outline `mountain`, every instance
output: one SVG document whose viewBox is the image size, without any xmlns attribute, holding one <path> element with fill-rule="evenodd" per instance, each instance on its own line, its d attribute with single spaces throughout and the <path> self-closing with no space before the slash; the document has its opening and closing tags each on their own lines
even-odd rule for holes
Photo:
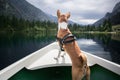
<svg viewBox="0 0 120 80">
<path fill-rule="evenodd" d="M 49 14 L 47 14 L 52 20 L 52 22 L 53 20 L 56 24 L 58 20 L 57 17 Z"/>
<path fill-rule="evenodd" d="M 0 15 L 3 15 L 8 16 L 6 15 L 10 16 L 14 16 L 13 15 L 18 18 L 22 18 L 26 20 L 38 20 L 43 21 L 47 20 L 45 21 L 51 20 L 49 16 L 41 10 L 35 7 L 25 0 L 0 0 Z"/>
<path fill-rule="evenodd" d="M 107 12 L 109 13 L 105 13 L 107 14 L 101 19 L 94 23 L 93 25 L 98 26 L 102 24 L 104 24 L 102 23 L 106 20 L 109 20 L 110 21 L 112 25 L 116 25 L 120 24 L 120 2 L 118 2 L 113 9 L 111 13 Z"/>
</svg>

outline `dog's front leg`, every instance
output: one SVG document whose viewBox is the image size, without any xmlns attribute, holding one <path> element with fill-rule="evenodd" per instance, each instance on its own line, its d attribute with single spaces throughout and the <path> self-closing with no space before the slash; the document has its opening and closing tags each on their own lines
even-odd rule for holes
<svg viewBox="0 0 120 80">
<path fill-rule="evenodd" d="M 66 55 L 65 51 L 61 56 L 62 57 L 64 57 Z"/>
<path fill-rule="evenodd" d="M 54 59 L 58 60 L 59 57 L 60 59 L 61 49 L 60 47 L 59 50 L 57 57 L 54 57 Z"/>
</svg>

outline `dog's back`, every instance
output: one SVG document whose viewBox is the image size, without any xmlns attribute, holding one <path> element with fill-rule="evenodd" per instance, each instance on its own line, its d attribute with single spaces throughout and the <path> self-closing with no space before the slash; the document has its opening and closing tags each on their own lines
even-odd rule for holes
<svg viewBox="0 0 120 80">
<path fill-rule="evenodd" d="M 71 59 L 72 63 L 72 80 L 80 80 L 85 76 L 86 76 L 86 80 L 90 80 L 90 70 L 88 65 L 87 64 L 87 59 L 85 55 L 85 54 L 82 53 L 78 45 L 77 41 L 73 41 L 71 42 L 66 44 L 62 44 L 65 51 L 67 52 Z M 65 37 L 64 36 L 68 35 L 66 34 L 71 34 L 70 30 L 66 27 L 66 29 L 62 29 L 62 28 L 63 27 L 59 26 L 57 37 L 61 39 Z M 57 12 L 58 20 L 58 24 L 64 22 L 68 23 L 67 22 L 68 18 L 70 17 L 70 13 L 68 13 L 64 15 L 62 13 L 62 16 L 59 10 Z M 71 36 L 70 38 L 67 38 L 66 41 L 67 41 L 71 40 Z"/>
</svg>

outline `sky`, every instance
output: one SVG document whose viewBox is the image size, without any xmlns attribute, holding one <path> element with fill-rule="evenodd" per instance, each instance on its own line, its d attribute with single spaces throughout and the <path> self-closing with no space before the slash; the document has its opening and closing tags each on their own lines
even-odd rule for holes
<svg viewBox="0 0 120 80">
<path fill-rule="evenodd" d="M 120 0 L 26 0 L 30 3 L 40 9 L 44 12 L 48 14 L 50 14 L 54 16 L 58 16 L 56 14 L 56 12 L 58 9 L 62 12 L 60 13 L 65 13 L 70 12 L 71 14 L 70 20 L 72 20 L 72 21 L 83 25 L 92 24 L 103 17 L 104 17 L 107 12 L 112 12 L 112 11 L 114 7 L 117 2 L 120 2 Z"/>
</svg>

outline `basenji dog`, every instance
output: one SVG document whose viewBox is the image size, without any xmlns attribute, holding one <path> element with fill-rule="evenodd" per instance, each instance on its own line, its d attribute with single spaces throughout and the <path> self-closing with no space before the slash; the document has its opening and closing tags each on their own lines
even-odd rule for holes
<svg viewBox="0 0 120 80">
<path fill-rule="evenodd" d="M 85 76 L 86 80 L 90 80 L 90 69 L 87 63 L 87 58 L 84 53 L 82 53 L 80 49 L 76 40 L 75 41 L 75 37 L 71 32 L 68 27 L 68 20 L 70 17 L 70 12 L 69 12 L 65 14 L 61 14 L 60 10 L 57 10 L 58 24 L 58 28 L 57 39 L 59 44 L 61 48 L 61 50 L 64 50 L 70 57 L 72 64 L 72 80 L 82 80 L 83 76 L 84 78 Z"/>
</svg>

